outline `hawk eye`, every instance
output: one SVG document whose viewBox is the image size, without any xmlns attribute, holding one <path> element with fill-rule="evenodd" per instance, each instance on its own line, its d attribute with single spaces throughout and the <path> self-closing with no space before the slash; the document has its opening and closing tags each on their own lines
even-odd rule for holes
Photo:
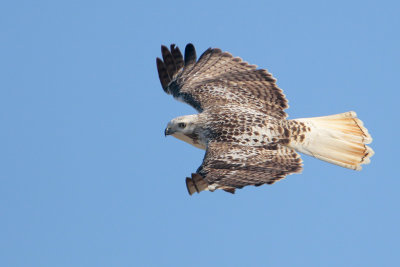
<svg viewBox="0 0 400 267">
<path fill-rule="evenodd" d="M 178 123 L 178 127 L 181 128 L 185 128 L 186 127 L 186 123 Z"/>
</svg>

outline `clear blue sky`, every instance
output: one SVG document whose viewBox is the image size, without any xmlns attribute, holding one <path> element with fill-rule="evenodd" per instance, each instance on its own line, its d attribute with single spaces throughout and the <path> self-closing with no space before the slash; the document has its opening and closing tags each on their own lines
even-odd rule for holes
<svg viewBox="0 0 400 267">
<path fill-rule="evenodd" d="M 399 121 L 400 7 L 398 1 L 205 1 L 184 1 L 24 1 L 2 1 L 0 8 L 0 266 L 392 266 L 399 265 L 400 215 L 400 178 L 397 169 Z M 160 45 L 174 43 L 183 48 L 188 41 L 194 43 L 199 54 L 209 47 L 218 47 L 272 72 L 288 98 L 290 118 L 327 115 L 355 110 L 368 128 L 374 139 L 372 146 L 376 153 L 371 163 L 360 172 L 344 169 L 303 155 L 304 171 L 299 175 L 292 175 L 272 186 L 248 187 L 232 195 L 224 192 L 204 193 L 190 197 L 186 190 L 184 178 L 200 166 L 204 152 L 171 137 L 165 138 L 163 132 L 168 121 L 177 116 L 195 113 L 192 108 L 174 100 L 161 90 L 154 59 L 160 55 Z"/>
</svg>

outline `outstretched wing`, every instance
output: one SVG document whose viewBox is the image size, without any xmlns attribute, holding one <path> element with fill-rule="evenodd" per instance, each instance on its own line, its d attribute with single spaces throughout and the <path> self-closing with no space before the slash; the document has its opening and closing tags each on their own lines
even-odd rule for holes
<svg viewBox="0 0 400 267">
<path fill-rule="evenodd" d="M 206 190 L 222 189 L 234 194 L 235 189 L 250 185 L 259 186 L 265 184 L 271 184 L 283 178 L 288 174 L 301 172 L 302 168 L 302 161 L 299 155 L 292 149 L 281 145 L 265 146 L 261 147 L 236 145 L 225 143 L 212 142 L 208 145 L 205 157 L 202 164 L 197 171 L 192 177 L 186 179 L 187 188 L 190 194 Z"/>
<path fill-rule="evenodd" d="M 166 46 L 161 47 L 163 60 L 157 57 L 157 66 L 160 80 L 163 88 L 166 93 L 171 94 L 176 98 L 189 104 L 200 112 L 210 107 L 225 105 L 244 105 L 263 112 L 271 116 L 278 118 L 284 118 L 288 115 L 282 110 L 288 108 L 287 101 L 281 89 L 277 87 L 275 78 L 264 69 L 257 69 L 257 66 L 248 64 L 241 59 L 219 49 L 207 49 L 196 62 L 196 52 L 193 44 L 188 44 L 185 49 L 185 55 L 184 59 L 179 49 L 172 44 L 169 51 Z"/>
</svg>

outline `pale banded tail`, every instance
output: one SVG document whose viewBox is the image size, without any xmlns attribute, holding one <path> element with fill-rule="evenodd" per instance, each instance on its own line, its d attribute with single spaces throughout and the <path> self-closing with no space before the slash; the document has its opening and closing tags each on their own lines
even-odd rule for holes
<svg viewBox="0 0 400 267">
<path fill-rule="evenodd" d="M 352 111 L 344 113 L 329 116 L 297 119 L 293 120 L 294 121 L 302 123 L 306 126 L 307 130 L 304 134 L 305 137 L 300 140 L 292 140 L 289 145 L 297 151 L 303 153 L 307 154 L 319 159 L 347 168 L 357 170 L 362 170 L 360 165 L 370 163 L 370 157 L 375 153 L 367 144 L 371 143 L 372 139 L 367 129 L 363 126 L 363 122 L 358 118 L 355 112 Z"/>
</svg>

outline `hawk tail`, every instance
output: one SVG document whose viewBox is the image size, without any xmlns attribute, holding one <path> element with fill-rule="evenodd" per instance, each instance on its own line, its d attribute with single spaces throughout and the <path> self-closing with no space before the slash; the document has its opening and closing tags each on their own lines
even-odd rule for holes
<svg viewBox="0 0 400 267">
<path fill-rule="evenodd" d="M 352 111 L 344 113 L 329 116 L 297 119 L 291 121 L 297 122 L 298 128 L 297 132 L 301 137 L 293 136 L 291 141 L 290 146 L 299 152 L 307 154 L 330 163 L 354 170 L 362 170 L 360 165 L 370 163 L 370 157 L 375 153 L 370 147 L 366 145 L 372 142 L 372 138 L 364 126 L 362 121 L 358 119 L 355 112 Z"/>
</svg>

